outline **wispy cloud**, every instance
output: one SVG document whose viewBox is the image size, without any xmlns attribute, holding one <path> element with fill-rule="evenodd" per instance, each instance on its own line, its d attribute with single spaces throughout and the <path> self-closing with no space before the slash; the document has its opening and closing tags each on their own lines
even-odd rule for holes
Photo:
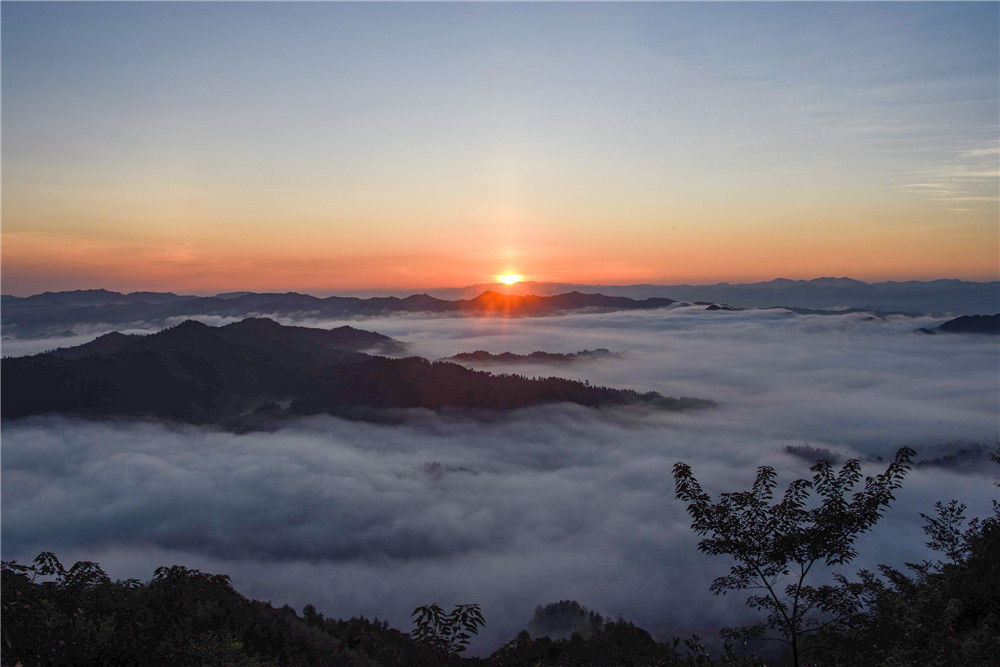
<svg viewBox="0 0 1000 667">
<path fill-rule="evenodd" d="M 941 163 L 932 167 L 899 175 L 904 179 L 913 179 L 896 186 L 901 189 L 921 191 L 928 200 L 944 202 L 983 202 L 1000 200 L 1000 145 L 991 145 L 979 148 L 957 151 Z"/>
</svg>

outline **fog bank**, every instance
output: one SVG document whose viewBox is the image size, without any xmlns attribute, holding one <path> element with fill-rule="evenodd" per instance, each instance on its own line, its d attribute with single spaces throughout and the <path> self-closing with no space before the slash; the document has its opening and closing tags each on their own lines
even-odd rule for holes
<svg viewBox="0 0 1000 667">
<path fill-rule="evenodd" d="M 720 400 L 720 408 L 682 414 L 605 411 L 558 405 L 521 410 L 486 422 L 412 411 L 404 424 L 367 424 L 320 416 L 291 423 L 277 431 L 241 434 L 147 422 L 97 422 L 48 416 L 3 424 L 3 558 L 29 559 L 42 550 L 53 550 L 64 560 L 98 560 L 115 576 L 148 578 L 157 565 L 177 563 L 232 575 L 237 589 L 248 595 L 300 607 L 309 602 L 331 616 L 374 615 L 408 630 L 408 613 L 417 604 L 480 602 L 488 620 L 477 648 L 488 651 L 523 627 L 539 603 L 571 598 L 603 614 L 620 615 L 652 630 L 738 622 L 747 615 L 740 596 L 712 597 L 707 584 L 726 568 L 726 561 L 699 556 L 683 506 L 673 498 L 672 465 L 685 460 L 711 493 L 748 487 L 757 465 L 774 465 L 783 483 L 807 474 L 808 463 L 783 451 L 788 444 L 824 448 L 840 456 L 887 457 L 900 445 L 916 446 L 924 459 L 972 443 L 990 445 L 998 441 L 998 342 L 990 338 L 913 334 L 932 320 L 901 318 L 867 320 L 864 315 L 792 316 L 776 311 L 714 312 L 687 308 L 642 313 L 579 315 L 522 320 L 398 317 L 350 323 L 407 341 L 413 354 L 435 358 L 471 350 L 568 352 L 605 346 L 622 356 L 570 364 L 510 367 L 527 375 L 564 375 L 596 383 Z M 986 513 L 995 494 L 996 466 L 990 463 L 972 472 L 930 465 L 913 471 L 881 525 L 859 544 L 858 567 L 926 558 L 918 513 L 930 511 L 935 500 L 957 498 L 970 504 L 970 515 Z"/>
</svg>

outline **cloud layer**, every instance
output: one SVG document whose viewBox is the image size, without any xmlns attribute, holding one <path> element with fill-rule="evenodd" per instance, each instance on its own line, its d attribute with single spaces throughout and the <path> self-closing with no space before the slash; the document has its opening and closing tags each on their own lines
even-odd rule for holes
<svg viewBox="0 0 1000 667">
<path fill-rule="evenodd" d="M 237 588 L 248 595 L 300 607 L 311 602 L 326 614 L 379 616 L 407 629 L 409 609 L 428 602 L 481 602 L 489 621 L 478 648 L 488 650 L 523 626 L 538 603 L 570 598 L 603 613 L 626 617 L 652 629 L 736 623 L 746 614 L 739 597 L 712 598 L 707 585 L 726 563 L 698 555 L 683 508 L 673 497 L 671 465 L 683 459 L 712 493 L 748 486 L 757 465 L 774 465 L 785 481 L 806 474 L 806 463 L 783 452 L 785 445 L 824 447 L 840 455 L 885 456 L 906 443 L 931 455 L 963 442 L 996 443 L 999 352 L 995 339 L 960 336 L 921 336 L 911 331 L 930 322 L 912 319 L 866 320 L 863 315 L 796 317 L 773 311 L 715 313 L 689 308 L 643 313 L 569 316 L 512 321 L 453 318 L 395 318 L 353 323 L 409 342 L 413 353 L 434 358 L 469 350 L 568 352 L 600 346 L 624 355 L 571 365 L 511 368 L 526 375 L 566 375 L 604 384 L 716 399 L 720 408 L 687 414 L 603 412 L 568 406 L 533 408 L 484 422 L 414 410 L 404 424 L 375 425 L 321 417 L 294 422 L 275 432 L 238 434 L 153 423 L 91 422 L 47 416 L 3 425 L 3 558 L 29 558 L 44 549 L 66 558 L 100 560 L 114 575 L 148 577 L 156 565 L 175 563 L 232 574 Z M 996 466 L 984 466 L 977 474 L 930 467 L 913 471 L 878 531 L 861 541 L 859 566 L 924 558 L 918 513 L 951 496 L 969 503 L 971 513 L 985 513 L 995 492 Z"/>
</svg>

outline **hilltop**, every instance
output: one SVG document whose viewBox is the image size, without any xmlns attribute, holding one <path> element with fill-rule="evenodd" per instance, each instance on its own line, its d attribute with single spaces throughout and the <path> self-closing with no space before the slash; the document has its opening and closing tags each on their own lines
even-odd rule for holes
<svg viewBox="0 0 1000 667">
<path fill-rule="evenodd" d="M 199 424 L 215 424 L 238 429 L 265 426 L 280 418 L 321 413 L 379 420 L 378 411 L 391 408 L 464 408 L 506 410 L 564 401 L 590 407 L 637 404 L 664 409 L 709 407 L 710 401 L 594 386 L 561 378 L 532 379 L 518 375 L 495 375 L 443 361 L 433 362 L 418 357 L 392 358 L 365 353 L 372 350 L 400 351 L 401 343 L 379 334 L 346 327 L 328 330 L 283 326 L 269 319 L 254 318 L 216 328 L 191 320 L 152 335 L 106 334 L 87 344 L 26 357 L 4 359 L 2 366 L 4 420 L 49 412 L 100 417 L 123 416 L 154 418 Z"/>
</svg>

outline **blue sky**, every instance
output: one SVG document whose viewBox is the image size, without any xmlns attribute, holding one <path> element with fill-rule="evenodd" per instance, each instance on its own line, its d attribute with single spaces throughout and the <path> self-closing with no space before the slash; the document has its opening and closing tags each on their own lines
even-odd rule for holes
<svg viewBox="0 0 1000 667">
<path fill-rule="evenodd" d="M 212 285 L 244 286 L 248 267 L 279 285 L 457 284 L 482 280 L 481 267 L 545 279 L 600 280 L 752 278 L 821 270 L 869 277 L 959 275 L 964 270 L 938 253 L 967 253 L 964 277 L 990 277 L 997 265 L 982 249 L 997 248 L 998 8 L 997 3 L 639 3 L 635 4 L 3 3 L 3 121 L 5 280 L 16 285 L 104 280 L 149 285 L 189 275 Z M 755 262 L 745 250 L 762 238 L 771 246 Z M 158 278 L 142 271 L 151 262 L 165 267 Z M 123 254 L 143 258 L 140 266 L 119 261 Z M 713 247 L 725 260 L 704 259 Z M 327 257 L 344 270 L 323 269 Z M 812 264 L 781 261 L 806 256 Z"/>
</svg>

